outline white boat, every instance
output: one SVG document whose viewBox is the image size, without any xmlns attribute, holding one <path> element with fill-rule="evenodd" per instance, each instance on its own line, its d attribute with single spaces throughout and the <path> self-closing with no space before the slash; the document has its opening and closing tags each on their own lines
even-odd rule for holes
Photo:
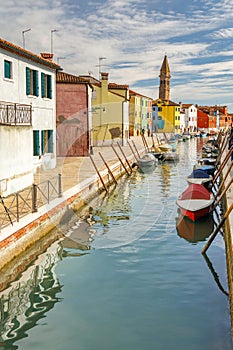
<svg viewBox="0 0 233 350">
<path fill-rule="evenodd" d="M 138 164 L 139 168 L 142 168 L 155 166 L 155 165 L 157 161 L 157 160 L 153 154 L 151 153 L 146 153 L 146 154 L 142 156 L 142 157 L 138 159 Z"/>
</svg>

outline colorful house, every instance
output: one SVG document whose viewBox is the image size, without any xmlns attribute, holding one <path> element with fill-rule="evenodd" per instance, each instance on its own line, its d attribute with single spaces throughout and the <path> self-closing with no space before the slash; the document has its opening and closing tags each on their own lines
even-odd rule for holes
<svg viewBox="0 0 233 350">
<path fill-rule="evenodd" d="M 92 144 L 91 136 L 92 122 L 91 100 L 93 88 L 90 83 L 77 76 L 76 76 L 62 72 L 57 72 L 56 79 L 56 92 L 57 96 L 56 107 L 57 142 L 57 156 L 86 156 L 90 154 L 90 148 Z"/>
<path fill-rule="evenodd" d="M 33 183 L 33 175 L 37 167 L 52 168 L 56 166 L 56 100 L 55 81 L 56 71 L 61 67 L 52 61 L 53 55 L 49 54 L 45 54 L 37 55 L 0 38 L 0 73 L 1 77 L 0 82 L 0 158 L 1 162 L 0 175 L 0 195 L 5 196 L 27 187 Z"/>
<path fill-rule="evenodd" d="M 130 136 L 133 136 L 141 134 L 142 130 L 143 130 L 149 134 L 151 133 L 152 129 L 152 98 L 150 98 L 146 96 L 136 92 L 132 90 L 130 90 L 130 105 L 129 109 L 130 131 Z"/>
<path fill-rule="evenodd" d="M 88 76 L 79 76 L 89 82 L 93 86 L 92 107 L 92 134 L 93 146 L 99 146 L 110 145 L 115 141 L 120 140 L 124 146 L 129 138 L 129 90 L 128 85 L 121 85 L 108 82 L 108 73 L 101 72 L 101 82 L 92 77 Z"/>
<path fill-rule="evenodd" d="M 166 132 L 171 133 L 178 132 L 178 131 L 180 127 L 180 105 L 174 102 L 169 100 L 164 100 L 158 99 L 154 101 L 153 102 L 153 116 L 155 123 L 155 125 L 153 125 L 153 129 L 157 129 L 158 132 Z"/>
</svg>

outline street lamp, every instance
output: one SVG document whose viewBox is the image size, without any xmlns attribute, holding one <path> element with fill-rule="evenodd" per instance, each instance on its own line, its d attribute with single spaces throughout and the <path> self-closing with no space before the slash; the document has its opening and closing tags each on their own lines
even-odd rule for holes
<svg viewBox="0 0 233 350">
<path fill-rule="evenodd" d="M 25 33 L 30 31 L 32 29 L 30 28 L 22 31 L 23 43 L 23 48 L 25 48 Z"/>
<path fill-rule="evenodd" d="M 52 30 L 51 31 L 51 54 L 53 54 L 53 34 L 54 32 L 58 32 L 58 30 L 54 29 Z"/>
</svg>

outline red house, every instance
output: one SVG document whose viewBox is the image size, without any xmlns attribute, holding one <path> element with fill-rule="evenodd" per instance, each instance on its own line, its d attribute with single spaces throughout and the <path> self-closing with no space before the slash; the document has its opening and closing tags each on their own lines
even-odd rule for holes
<svg viewBox="0 0 233 350">
<path fill-rule="evenodd" d="M 202 109 L 197 108 L 197 128 L 200 129 L 205 129 L 209 128 L 209 115 L 201 110 Z"/>
<path fill-rule="evenodd" d="M 56 76 L 56 117 L 57 139 L 57 156 L 69 157 L 86 156 L 90 154 L 91 139 L 91 104 L 92 86 L 81 78 L 73 75 L 62 72 L 58 72 Z"/>
</svg>

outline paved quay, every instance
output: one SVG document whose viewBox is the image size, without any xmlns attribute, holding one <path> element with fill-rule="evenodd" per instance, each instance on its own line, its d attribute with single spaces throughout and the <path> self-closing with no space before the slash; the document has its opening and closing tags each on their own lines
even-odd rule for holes
<svg viewBox="0 0 233 350">
<path fill-rule="evenodd" d="M 39 184 L 61 174 L 62 184 L 62 196 L 53 200 L 48 204 L 47 203 L 39 207 L 37 212 L 31 213 L 21 218 L 18 222 L 14 222 L 13 224 L 1 229 L 0 240 L 1 257 L 0 264 L 0 269 L 38 241 L 53 229 L 60 226 L 61 219 L 64 217 L 69 207 L 76 211 L 86 204 L 88 204 L 88 199 L 96 196 L 101 188 L 103 191 L 103 186 L 97 173 L 97 170 L 106 184 L 111 179 L 106 163 L 116 178 L 122 176 L 125 172 L 124 166 L 128 168 L 127 160 L 131 165 L 136 162 L 136 150 L 141 154 L 145 153 L 146 149 L 141 137 L 133 137 L 123 146 L 114 142 L 114 147 L 110 146 L 94 147 L 92 158 L 97 169 L 95 169 L 90 157 L 71 157 L 57 158 L 57 166 L 53 169 L 40 169 L 35 175 L 34 183 Z M 152 138 L 145 137 L 150 148 L 153 142 Z M 132 146 L 135 145 L 136 149 Z"/>
</svg>

